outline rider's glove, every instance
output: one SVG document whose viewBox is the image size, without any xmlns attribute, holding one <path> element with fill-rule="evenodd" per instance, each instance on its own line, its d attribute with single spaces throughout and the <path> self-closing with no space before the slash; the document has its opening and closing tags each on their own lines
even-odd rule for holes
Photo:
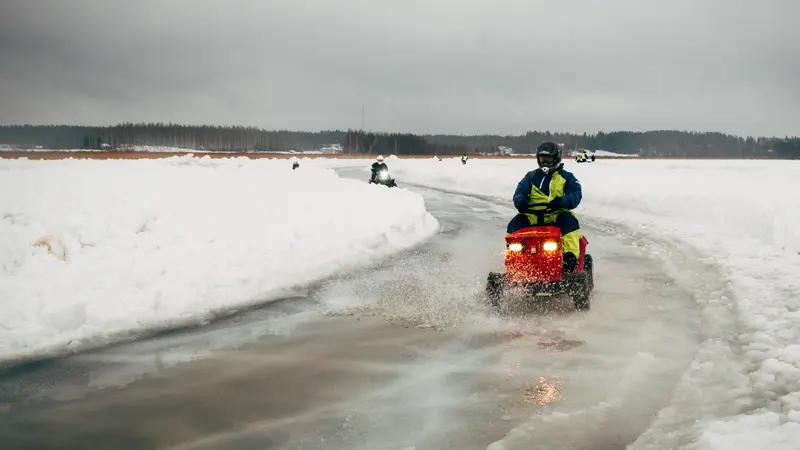
<svg viewBox="0 0 800 450">
<path fill-rule="evenodd" d="M 523 200 L 518 202 L 514 204 L 515 208 L 521 213 L 525 213 L 526 212 L 528 208 L 527 201 Z"/>
<path fill-rule="evenodd" d="M 549 207 L 553 209 L 561 209 L 565 207 L 563 199 L 564 198 L 559 196 L 552 199 L 548 204 Z"/>
</svg>

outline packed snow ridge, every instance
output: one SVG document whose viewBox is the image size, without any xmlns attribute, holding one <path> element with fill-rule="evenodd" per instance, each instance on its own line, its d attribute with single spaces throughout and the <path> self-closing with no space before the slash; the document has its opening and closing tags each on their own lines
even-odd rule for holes
<svg viewBox="0 0 800 450">
<path fill-rule="evenodd" d="M 0 361 L 41 356 L 107 343 L 146 329 L 165 328 L 200 322 L 240 307 L 269 301 L 291 288 L 363 266 L 420 243 L 437 232 L 439 224 L 426 210 L 422 197 L 404 189 L 393 189 L 341 178 L 319 161 L 305 161 L 297 171 L 285 160 L 215 159 L 186 156 L 155 160 L 72 160 L 48 161 L 0 160 Z"/>
<path fill-rule="evenodd" d="M 684 444 L 677 436 L 689 433 L 693 437 L 692 448 L 713 449 L 800 449 L 800 228 L 800 202 L 794 197 L 800 172 L 800 161 L 699 161 L 605 160 L 579 165 L 567 159 L 566 168 L 576 174 L 583 187 L 583 202 L 576 211 L 580 220 L 615 226 L 651 235 L 655 239 L 670 239 L 692 248 L 705 258 L 704 262 L 717 268 L 730 288 L 728 292 L 698 292 L 698 314 L 703 314 L 707 338 L 677 390 L 682 392 L 632 448 L 677 448 Z M 517 183 L 527 171 L 536 169 L 535 159 L 505 161 L 473 158 L 464 166 L 456 158 L 441 160 L 395 160 L 389 166 L 397 180 L 472 194 L 489 195 L 509 203 Z M 720 404 L 715 413 L 709 412 L 712 404 Z"/>
</svg>

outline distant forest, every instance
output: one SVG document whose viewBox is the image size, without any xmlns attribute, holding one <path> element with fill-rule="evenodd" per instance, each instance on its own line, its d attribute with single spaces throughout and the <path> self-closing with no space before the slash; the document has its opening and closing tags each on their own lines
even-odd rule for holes
<svg viewBox="0 0 800 450">
<path fill-rule="evenodd" d="M 0 126 L 0 144 L 22 149 L 40 147 L 47 149 L 86 149 L 109 148 L 124 150 L 136 146 L 161 146 L 213 151 L 261 151 L 316 150 L 338 143 L 345 153 L 377 153 L 405 155 L 450 155 L 486 153 L 500 153 L 499 147 L 509 147 L 517 154 L 532 153 L 542 141 L 553 141 L 564 144 L 567 149 L 603 150 L 625 154 L 637 154 L 643 157 L 722 158 L 800 158 L 800 137 L 743 137 L 713 132 L 694 132 L 667 130 L 640 132 L 623 131 L 575 134 L 532 131 L 518 136 L 483 135 L 477 136 L 447 135 L 421 135 L 393 133 L 378 133 L 350 130 L 339 130 L 312 132 L 296 131 L 273 131 L 250 127 L 199 126 L 161 123 L 125 123 L 114 126 L 96 127 L 61 125 L 12 125 Z"/>
</svg>

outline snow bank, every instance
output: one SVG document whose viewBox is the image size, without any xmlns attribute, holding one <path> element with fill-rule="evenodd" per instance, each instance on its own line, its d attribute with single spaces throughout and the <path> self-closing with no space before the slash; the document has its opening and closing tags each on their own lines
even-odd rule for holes
<svg viewBox="0 0 800 450">
<path fill-rule="evenodd" d="M 706 449 L 796 449 L 800 438 L 800 229 L 800 200 L 795 192 L 800 174 L 800 161 L 663 161 L 655 160 L 615 161 L 605 160 L 588 166 L 567 162 L 567 168 L 577 175 L 584 189 L 584 200 L 576 212 L 581 219 L 615 223 L 657 236 L 667 236 L 694 246 L 718 266 L 734 292 L 732 300 L 722 296 L 715 300 L 717 306 L 733 313 L 739 322 L 722 335 L 709 337 L 709 341 L 725 341 L 726 348 L 731 348 L 737 373 L 717 375 L 731 383 L 732 400 L 743 415 L 728 417 L 723 413 L 710 417 L 697 417 L 694 433 L 696 447 Z M 400 160 L 389 166 L 398 180 L 456 191 L 493 196 L 509 202 L 517 183 L 527 171 L 535 168 L 535 161 L 506 161 L 472 160 L 465 166 L 454 160 L 438 162 Z M 715 360 L 695 362 L 696 376 L 715 372 Z M 701 305 L 712 328 L 722 326 L 719 319 Z M 697 395 L 703 396 L 702 383 L 684 378 L 684 383 L 693 383 Z"/>
<path fill-rule="evenodd" d="M 597 150 L 593 151 L 590 151 L 589 154 L 593 154 L 597 156 L 606 157 L 639 157 L 639 155 L 637 154 L 624 154 L 612 152 L 604 150 Z"/>
<path fill-rule="evenodd" d="M 599 157 L 607 157 L 624 158 L 628 158 L 639 157 L 639 154 L 624 154 L 612 152 L 604 150 L 587 150 L 586 153 L 588 155 L 595 155 Z M 573 150 L 569 152 L 569 156 L 573 157 L 585 151 L 581 151 Z"/>
<path fill-rule="evenodd" d="M 288 288 L 366 264 L 423 241 L 438 230 L 438 222 L 426 211 L 423 198 L 409 191 L 338 178 L 333 171 L 309 164 L 293 171 L 287 160 L 212 159 L 187 156 L 156 160 L 123 160 L 0 161 L 0 359 L 14 359 L 77 349 L 122 338 L 142 329 L 168 327 L 205 320 L 234 308 L 270 300 Z"/>
</svg>

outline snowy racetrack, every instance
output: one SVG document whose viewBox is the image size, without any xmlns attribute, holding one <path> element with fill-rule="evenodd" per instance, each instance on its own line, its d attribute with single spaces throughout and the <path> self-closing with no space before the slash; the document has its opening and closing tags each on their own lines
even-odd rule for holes
<svg viewBox="0 0 800 450">
<path fill-rule="evenodd" d="M 694 422 L 728 417 L 749 409 L 750 383 L 739 364 L 748 353 L 747 326 L 733 303 L 734 289 L 725 278 L 725 267 L 669 234 L 654 233 L 648 228 L 604 219 L 591 204 L 613 205 L 613 198 L 597 200 L 594 175 L 578 173 L 586 190 L 587 218 L 581 220 L 597 264 L 597 290 L 592 311 L 578 314 L 556 304 L 519 314 L 497 315 L 486 309 L 479 299 L 487 271 L 497 269 L 501 259 L 497 249 L 511 211 L 504 200 L 511 192 L 486 180 L 492 177 L 514 184 L 527 168 L 481 168 L 488 178 L 476 181 L 474 165 L 428 168 L 429 163 L 388 162 L 402 189 L 410 181 L 450 191 L 472 191 L 466 181 L 472 179 L 475 194 L 499 198 L 494 201 L 412 186 L 441 225 L 441 232 L 421 246 L 389 258 L 378 266 L 329 280 L 293 298 L 209 326 L 14 369 L 0 379 L 0 441 L 5 449 L 32 443 L 63 448 L 112 445 L 117 448 L 279 448 L 283 449 L 462 448 L 514 449 L 551 448 L 648 448 L 733 447 L 720 440 L 726 426 Z M 792 448 L 786 434 L 774 432 L 749 443 L 760 448 Z M 343 175 L 363 181 L 363 170 L 342 170 Z M 775 423 L 792 433 L 792 414 Z M 621 163 L 597 176 L 620 174 Z M 603 170 L 603 163 L 580 170 Z M 464 179 L 455 171 L 474 170 Z M 790 230 L 783 241 L 791 248 Z"/>
</svg>

